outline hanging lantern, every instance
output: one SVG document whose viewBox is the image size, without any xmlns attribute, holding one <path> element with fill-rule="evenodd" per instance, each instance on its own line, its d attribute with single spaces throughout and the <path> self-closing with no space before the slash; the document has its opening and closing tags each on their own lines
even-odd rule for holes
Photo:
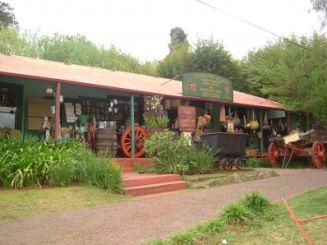
<svg viewBox="0 0 327 245">
<path fill-rule="evenodd" d="M 46 95 L 49 96 L 53 96 L 54 92 L 53 88 L 49 86 L 49 87 L 46 88 Z"/>
</svg>

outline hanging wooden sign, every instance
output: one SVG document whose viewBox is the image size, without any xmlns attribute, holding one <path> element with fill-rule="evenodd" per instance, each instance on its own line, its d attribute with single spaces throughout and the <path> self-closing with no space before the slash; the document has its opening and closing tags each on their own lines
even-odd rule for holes
<svg viewBox="0 0 327 245">
<path fill-rule="evenodd" d="M 203 98 L 220 100 L 227 101 L 233 101 L 233 85 L 232 81 L 220 76 L 213 74 L 207 73 L 193 72 L 188 73 L 183 73 L 183 96 L 190 96 Z"/>
<path fill-rule="evenodd" d="M 179 106 L 178 109 L 178 116 L 179 130 L 185 132 L 195 132 L 196 130 L 196 108 L 191 106 Z"/>
</svg>

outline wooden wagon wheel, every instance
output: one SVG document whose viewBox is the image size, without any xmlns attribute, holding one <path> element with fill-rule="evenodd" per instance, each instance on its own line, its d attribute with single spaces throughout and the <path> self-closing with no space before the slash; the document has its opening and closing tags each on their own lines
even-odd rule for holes
<svg viewBox="0 0 327 245">
<path fill-rule="evenodd" d="M 317 168 L 322 168 L 326 157 L 325 152 L 325 148 L 323 143 L 319 141 L 314 141 L 313 145 L 312 146 L 312 153 L 311 157 L 313 165 Z"/>
<path fill-rule="evenodd" d="M 144 141 L 147 135 L 146 131 L 142 128 L 137 126 L 135 128 L 135 157 L 137 158 L 141 157 L 144 153 Z M 131 132 L 131 128 L 128 128 L 123 134 L 121 140 L 121 146 L 124 153 L 127 157 L 131 158 L 132 139 L 131 137 L 132 133 Z"/>
<path fill-rule="evenodd" d="M 271 142 L 268 148 L 268 159 L 270 163 L 271 163 L 273 167 L 274 166 L 278 163 L 279 158 L 279 154 L 278 147 L 276 143 L 272 142 L 272 144 Z"/>
</svg>

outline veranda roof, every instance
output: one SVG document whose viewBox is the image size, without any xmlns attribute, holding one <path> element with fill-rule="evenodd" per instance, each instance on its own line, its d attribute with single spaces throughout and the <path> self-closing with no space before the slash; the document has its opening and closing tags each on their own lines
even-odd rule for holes
<svg viewBox="0 0 327 245">
<path fill-rule="evenodd" d="M 233 98 L 233 103 L 229 103 L 217 100 L 210 100 L 193 97 L 186 97 L 182 95 L 182 82 L 175 80 L 169 80 L 165 78 L 154 77 L 138 74 L 131 73 L 86 66 L 76 65 L 19 56 L 0 54 L 0 75 L 14 77 L 20 77 L 53 82 L 60 81 L 64 83 L 95 87 L 111 90 L 150 95 L 153 94 L 158 94 L 169 97 L 190 99 L 224 103 L 250 107 L 255 107 L 280 110 L 284 109 L 282 104 L 269 100 L 234 90 Z"/>
</svg>

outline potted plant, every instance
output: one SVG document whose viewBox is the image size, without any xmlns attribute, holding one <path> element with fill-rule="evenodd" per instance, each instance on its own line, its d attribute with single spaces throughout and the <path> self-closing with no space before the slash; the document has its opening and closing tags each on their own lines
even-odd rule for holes
<svg viewBox="0 0 327 245">
<path fill-rule="evenodd" d="M 145 111 L 143 115 L 145 123 L 145 126 L 147 130 L 150 134 L 154 132 L 160 132 L 165 130 L 168 126 L 169 119 L 167 115 L 164 112 L 163 107 L 161 103 L 162 99 L 163 98 L 157 95 L 156 95 L 154 96 L 146 96 L 144 97 L 145 107 Z"/>
</svg>

